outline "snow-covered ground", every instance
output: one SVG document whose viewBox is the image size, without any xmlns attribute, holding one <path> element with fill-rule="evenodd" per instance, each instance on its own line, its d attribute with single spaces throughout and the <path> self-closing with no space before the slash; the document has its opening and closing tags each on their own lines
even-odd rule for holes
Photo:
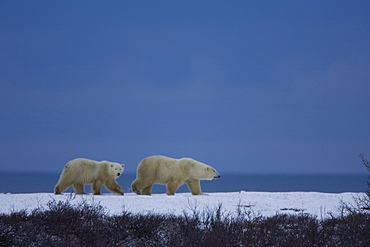
<svg viewBox="0 0 370 247">
<path fill-rule="evenodd" d="M 291 213 L 293 214 L 306 213 L 316 216 L 320 219 L 328 217 L 329 213 L 338 214 L 341 202 L 354 203 L 354 198 L 365 195 L 362 193 L 341 193 L 337 194 L 331 193 L 305 192 L 242 192 L 222 193 L 211 193 L 206 196 L 193 196 L 189 193 L 179 193 L 174 196 L 168 196 L 164 194 L 155 194 L 151 196 L 139 196 L 133 193 L 127 193 L 123 196 L 112 194 L 107 194 L 98 196 L 88 195 L 76 195 L 68 193 L 61 195 L 56 195 L 48 193 L 16 194 L 0 194 L 0 213 L 8 213 L 25 209 L 28 211 L 38 208 L 43 208 L 47 209 L 47 203 L 52 200 L 61 201 L 69 200 L 73 204 L 77 204 L 83 202 L 99 204 L 105 207 L 109 214 L 120 214 L 123 210 L 135 213 L 153 213 L 181 215 L 185 212 L 191 213 L 195 210 L 199 211 L 216 209 L 221 203 L 223 212 L 236 215 L 238 207 L 242 210 L 251 211 L 253 216 L 272 216 L 278 213 Z"/>
</svg>

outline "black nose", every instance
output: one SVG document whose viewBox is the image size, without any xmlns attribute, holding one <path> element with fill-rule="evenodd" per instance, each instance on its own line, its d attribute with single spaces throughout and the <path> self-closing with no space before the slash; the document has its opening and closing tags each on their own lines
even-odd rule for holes
<svg viewBox="0 0 370 247">
<path fill-rule="evenodd" d="M 117 173 L 117 176 L 120 176 L 120 173 Z"/>
<path fill-rule="evenodd" d="M 220 178 L 220 175 L 216 176 L 214 177 L 216 178 Z"/>
</svg>

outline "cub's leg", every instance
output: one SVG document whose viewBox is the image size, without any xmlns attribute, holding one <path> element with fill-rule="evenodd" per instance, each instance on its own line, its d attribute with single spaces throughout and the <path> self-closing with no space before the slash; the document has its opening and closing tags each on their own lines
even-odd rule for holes
<svg viewBox="0 0 370 247">
<path fill-rule="evenodd" d="M 124 194 L 121 187 L 116 181 L 116 180 L 112 178 L 108 178 L 105 183 L 106 184 L 104 184 L 106 188 L 112 192 L 117 193 L 123 195 L 124 195 Z"/>
<path fill-rule="evenodd" d="M 94 181 L 92 185 L 92 189 L 94 193 L 94 195 L 101 195 L 100 192 L 101 186 L 102 188 L 103 182 L 101 180 L 98 180 Z"/>
</svg>

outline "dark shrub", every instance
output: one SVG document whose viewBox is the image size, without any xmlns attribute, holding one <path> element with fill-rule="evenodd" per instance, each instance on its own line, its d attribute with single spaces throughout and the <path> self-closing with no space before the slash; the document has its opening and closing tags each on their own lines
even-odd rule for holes
<svg viewBox="0 0 370 247">
<path fill-rule="evenodd" d="M 75 205 L 68 202 L 60 202 L 50 201 L 47 209 L 35 210 L 31 212 L 23 211 L 0 215 L 0 246 L 174 246 L 178 247 L 187 246 L 322 246 L 370 246 L 370 215 L 362 210 L 344 210 L 341 216 L 320 220 L 307 214 L 290 215 L 284 214 L 267 217 L 256 216 L 252 217 L 253 213 L 246 211 L 238 211 L 238 217 L 231 216 L 222 210 L 222 205 L 213 210 L 207 210 L 201 213 L 194 210 L 192 214 L 185 213 L 181 216 L 149 214 L 144 215 L 123 212 L 119 215 L 109 215 L 100 204 L 89 204 L 85 202 Z"/>
</svg>

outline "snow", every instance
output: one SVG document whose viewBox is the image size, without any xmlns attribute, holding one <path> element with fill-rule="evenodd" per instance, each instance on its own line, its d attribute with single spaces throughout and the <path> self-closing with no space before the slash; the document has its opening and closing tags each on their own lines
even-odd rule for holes
<svg viewBox="0 0 370 247">
<path fill-rule="evenodd" d="M 133 193 L 127 193 L 123 196 L 112 194 L 108 194 L 96 196 L 92 195 L 76 195 L 72 193 L 68 193 L 61 195 L 56 195 L 49 193 L 9 194 L 0 194 L 0 213 L 8 213 L 25 209 L 31 211 L 38 208 L 47 209 L 47 203 L 50 201 L 69 201 L 73 204 L 77 204 L 83 202 L 99 204 L 105 207 L 109 214 L 119 215 L 122 211 L 145 214 L 149 213 L 182 215 L 184 212 L 191 213 L 195 210 L 199 212 L 216 209 L 221 203 L 223 212 L 236 216 L 239 208 L 245 212 L 250 212 L 252 216 L 272 216 L 281 213 L 288 213 L 293 214 L 308 213 L 321 219 L 328 217 L 330 212 L 335 215 L 339 214 L 339 208 L 342 202 L 354 204 L 356 198 L 364 196 L 364 193 L 330 193 L 308 192 L 242 192 L 218 193 L 212 193 L 202 196 L 194 196 L 189 193 L 178 193 L 173 196 L 168 196 L 165 194 L 154 194 L 151 196 L 140 196 Z"/>
</svg>

